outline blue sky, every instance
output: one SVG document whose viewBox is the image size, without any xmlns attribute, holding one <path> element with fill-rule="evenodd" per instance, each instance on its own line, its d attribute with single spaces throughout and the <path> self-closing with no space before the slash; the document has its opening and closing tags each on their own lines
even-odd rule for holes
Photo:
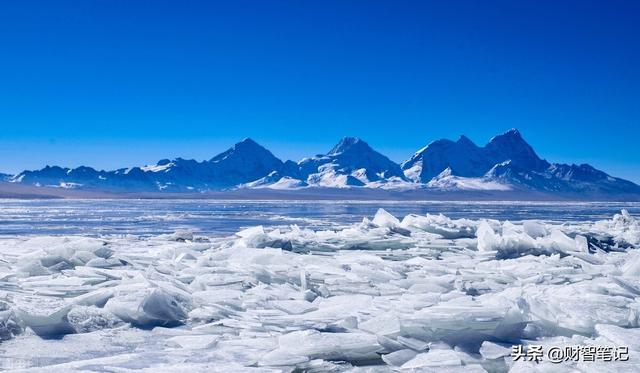
<svg viewBox="0 0 640 373">
<path fill-rule="evenodd" d="M 612 174 L 640 182 L 640 103 L 640 1 L 259 1 L 118 1 L 114 0 L 2 1 L 0 16 L 0 170 L 11 172 L 53 164 L 72 166 L 83 164 L 106 169 L 151 163 L 167 157 L 207 159 L 245 137 L 254 138 L 282 158 L 295 159 L 327 151 L 342 136 L 358 136 L 399 162 L 430 141 L 465 134 L 479 144 L 512 127 L 518 128 L 541 156 L 551 161 L 589 163 Z"/>
</svg>

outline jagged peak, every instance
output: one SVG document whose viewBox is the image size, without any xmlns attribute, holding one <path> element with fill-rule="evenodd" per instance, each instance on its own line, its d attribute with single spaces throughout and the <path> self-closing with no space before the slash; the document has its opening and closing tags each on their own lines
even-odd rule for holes
<svg viewBox="0 0 640 373">
<path fill-rule="evenodd" d="M 89 167 L 81 166 L 73 169 L 47 165 L 42 170 L 25 171 L 11 178 L 12 181 L 34 184 L 56 184 L 60 180 L 71 183 L 80 181 L 88 187 L 123 189 L 130 188 L 154 188 L 158 185 L 173 185 L 176 191 L 194 186 L 200 190 L 208 190 L 231 187 L 262 178 L 278 179 L 288 177 L 310 185 L 333 185 L 334 181 L 341 185 L 365 185 L 375 187 L 373 182 L 396 177 L 422 183 L 437 177 L 447 181 L 459 178 L 479 178 L 512 181 L 526 188 L 552 191 L 597 189 L 607 193 L 621 191 L 640 194 L 640 187 L 631 182 L 615 178 L 587 164 L 551 164 L 539 158 L 533 149 L 523 138 L 519 130 L 513 128 L 493 138 L 486 146 L 477 146 L 467 137 L 462 135 L 456 140 L 440 139 L 419 150 L 413 157 L 402 164 L 402 168 L 357 137 L 344 137 L 327 154 L 305 159 L 299 163 L 291 161 L 282 162 L 269 151 L 250 138 L 245 138 L 209 161 L 200 162 L 192 159 L 160 159 L 157 164 L 141 167 L 123 168 L 113 171 L 97 171 Z"/>
<path fill-rule="evenodd" d="M 539 170 L 549 167 L 549 163 L 538 156 L 533 148 L 524 139 L 521 134 L 517 129 L 513 128 L 501 135 L 496 136 L 490 140 L 484 148 L 493 159 L 493 162 L 511 159 L 515 166 Z"/>
<path fill-rule="evenodd" d="M 455 143 L 454 142 L 448 139 L 442 138 L 443 139 L 434 140 L 429 143 L 424 147 L 417 152 L 416 154 L 422 153 L 427 150 L 451 144 Z"/>
<path fill-rule="evenodd" d="M 434 178 L 437 179 L 438 179 L 450 176 L 452 176 L 453 172 L 451 168 L 452 167 L 447 167 Z"/>
<path fill-rule="evenodd" d="M 475 143 L 470 139 L 468 137 L 464 135 L 460 135 L 460 136 L 456 142 L 460 144 L 464 144 L 473 145 L 475 146 Z"/>
<path fill-rule="evenodd" d="M 456 144 L 474 146 L 478 147 L 471 139 L 464 135 L 460 135 L 458 139 L 455 142 L 449 139 L 443 138 L 437 140 L 433 140 L 425 146 L 414 153 L 414 157 L 419 155 L 423 153 L 428 149 L 433 150 L 443 146 L 447 146 L 452 144 Z M 492 137 L 487 145 L 501 143 L 503 140 L 512 139 L 518 140 L 524 142 L 524 140 L 519 130 L 515 128 L 511 128 L 502 134 Z"/>
<path fill-rule="evenodd" d="M 258 149 L 262 150 L 262 149 L 266 150 L 266 148 L 258 143 L 252 139 L 248 137 L 247 137 L 242 140 L 241 141 L 236 143 L 230 148 L 226 151 L 221 154 L 223 154 L 234 151 L 243 150 L 249 150 Z"/>
<path fill-rule="evenodd" d="M 507 172 L 511 170 L 512 162 L 511 160 L 507 160 L 502 162 L 501 162 L 494 165 L 485 173 L 483 177 L 486 178 L 491 178 L 498 177 L 505 172 Z"/>
<path fill-rule="evenodd" d="M 235 144 L 230 148 L 212 158 L 209 162 L 218 162 L 222 160 L 226 159 L 231 156 L 237 156 L 241 154 L 263 155 L 267 155 L 270 157 L 275 158 L 275 156 L 267 149 L 263 146 L 259 144 L 252 139 L 247 137 L 241 141 Z"/>
<path fill-rule="evenodd" d="M 448 147 L 455 144 L 476 147 L 475 143 L 467 137 L 465 135 L 461 135 L 456 142 L 444 138 L 432 141 L 422 148 L 415 152 L 411 159 L 421 158 L 427 150 L 432 151 L 437 151 L 443 147 Z M 408 160 L 402 163 L 405 164 L 410 160 Z"/>
<path fill-rule="evenodd" d="M 234 147 L 234 148 L 243 147 L 258 147 L 263 148 L 263 146 L 262 146 L 252 139 L 248 137 L 246 137 L 241 141 L 235 144 Z"/>
<path fill-rule="evenodd" d="M 326 155 L 336 155 L 344 152 L 355 147 L 370 147 L 367 143 L 359 138 L 355 137 L 343 137 Z"/>
<path fill-rule="evenodd" d="M 166 159 L 162 159 L 160 160 L 155 164 L 158 166 L 162 166 L 167 165 L 172 162 L 170 161 L 172 160 L 164 158 Z"/>
<path fill-rule="evenodd" d="M 491 138 L 487 145 L 494 144 L 498 142 L 501 142 L 505 140 L 513 140 L 524 141 L 524 140 L 519 130 L 515 128 L 512 128 L 502 134 L 495 136 Z"/>
</svg>

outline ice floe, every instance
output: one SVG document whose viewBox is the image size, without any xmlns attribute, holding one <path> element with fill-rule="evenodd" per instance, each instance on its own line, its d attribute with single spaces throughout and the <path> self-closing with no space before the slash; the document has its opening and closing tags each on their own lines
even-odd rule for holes
<svg viewBox="0 0 640 373">
<path fill-rule="evenodd" d="M 589 222 L 510 221 L 454 219 L 441 215 L 409 215 L 399 219 L 381 209 L 374 217 L 338 230 L 312 230 L 294 226 L 276 228 L 252 227 L 223 238 L 199 237 L 188 231 L 153 237 L 12 236 L 0 239 L 0 369 L 14 369 L 68 371 L 147 369 L 151 371 L 440 371 L 637 371 L 640 367 L 640 252 L 640 222 L 625 210 L 608 220 Z M 512 361 L 510 348 L 513 344 L 554 346 L 575 345 L 628 346 L 631 360 L 607 365 L 568 361 L 560 365 Z"/>
</svg>

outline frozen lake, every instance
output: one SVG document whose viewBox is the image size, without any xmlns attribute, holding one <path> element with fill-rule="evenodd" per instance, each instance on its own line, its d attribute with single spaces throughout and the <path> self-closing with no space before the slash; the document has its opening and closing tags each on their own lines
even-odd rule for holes
<svg viewBox="0 0 640 373">
<path fill-rule="evenodd" d="M 283 201 L 218 201 L 184 200 L 0 200 L 0 235 L 49 234 L 114 235 L 129 234 L 146 236 L 169 233 L 179 229 L 189 229 L 203 235 L 213 236 L 228 235 L 246 227 L 259 225 L 272 226 L 296 224 L 302 227 L 320 228 L 337 227 L 361 221 L 363 217 L 371 217 L 381 207 L 399 218 L 409 214 L 443 214 L 452 218 L 483 218 L 505 220 L 541 219 L 555 221 L 590 221 L 608 218 L 624 209 L 633 214 L 640 214 L 640 202 L 619 203 L 609 202 L 576 203 L 558 202 L 393 202 L 303 201 L 299 202 Z"/>
<path fill-rule="evenodd" d="M 36 372 L 100 371 L 125 372 L 141 370 L 152 372 L 442 372 L 639 372 L 640 363 L 640 203 L 309 202 L 61 200 L 33 201 L 1 200 L 0 205 L 0 370 Z M 589 361 L 571 358 L 553 363 L 546 354 L 539 363 L 512 359 L 513 345 L 529 350 L 574 349 L 585 353 L 600 348 L 599 360 Z M 606 361 L 601 348 L 610 348 L 612 361 Z"/>
</svg>

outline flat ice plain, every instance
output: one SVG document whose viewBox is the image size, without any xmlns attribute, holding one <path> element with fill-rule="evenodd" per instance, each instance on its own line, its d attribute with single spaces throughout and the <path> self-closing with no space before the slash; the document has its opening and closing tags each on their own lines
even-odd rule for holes
<svg viewBox="0 0 640 373">
<path fill-rule="evenodd" d="M 63 372 L 71 371 L 230 372 L 348 371 L 359 372 L 415 371 L 454 372 L 636 372 L 640 371 L 640 204 L 503 203 L 322 203 L 166 201 L 0 201 L 0 370 Z M 514 362 L 510 355 L 513 344 L 553 346 L 628 346 L 630 361 L 622 362 Z"/>
</svg>

